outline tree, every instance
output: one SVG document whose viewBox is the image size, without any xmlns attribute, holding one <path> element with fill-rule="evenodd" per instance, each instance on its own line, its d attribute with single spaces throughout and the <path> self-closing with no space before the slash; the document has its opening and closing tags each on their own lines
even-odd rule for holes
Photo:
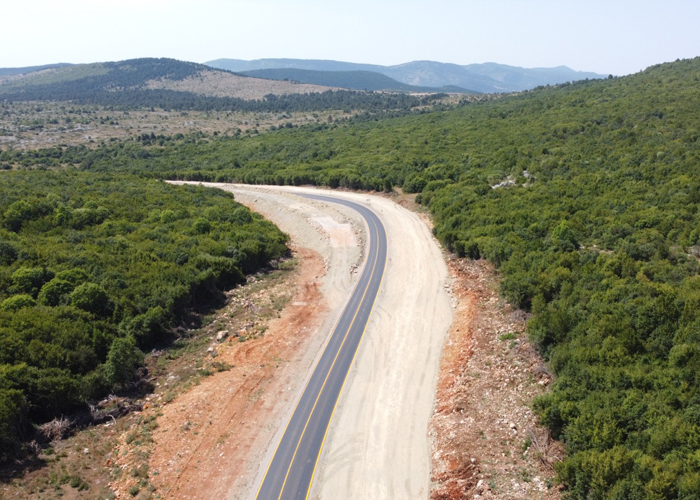
<svg viewBox="0 0 700 500">
<path fill-rule="evenodd" d="M 19 453 L 20 445 L 21 433 L 25 417 L 26 409 L 27 405 L 21 391 L 13 389 L 0 389 L 0 462 L 7 460 Z"/>
<path fill-rule="evenodd" d="M 114 339 L 110 348 L 104 368 L 105 378 L 112 388 L 116 388 L 133 381 L 136 377 L 136 370 L 143 364 L 144 356 L 142 352 L 137 348 L 136 341 L 133 337 L 128 336 Z"/>
<path fill-rule="evenodd" d="M 18 295 L 14 295 L 4 300 L 0 306 L 0 309 L 4 311 L 16 311 L 23 308 L 28 307 L 32 307 L 36 306 L 36 302 L 30 295 L 26 294 L 22 294 Z"/>
<path fill-rule="evenodd" d="M 17 258 L 17 250 L 9 243 L 0 240 L 0 265 L 10 266 Z"/>
<path fill-rule="evenodd" d="M 35 211 L 33 206 L 25 200 L 20 200 L 10 205 L 5 212 L 5 225 L 12 231 L 16 232 L 20 230 L 24 222 L 31 220 Z"/>
<path fill-rule="evenodd" d="M 72 283 L 58 278 L 54 278 L 43 286 L 38 296 L 38 303 L 47 306 L 56 306 L 63 302 L 68 302 L 70 299 L 70 295 L 75 287 Z"/>
<path fill-rule="evenodd" d="M 70 283 L 75 286 L 85 283 L 89 278 L 88 274 L 83 270 L 79 268 L 73 268 L 68 270 L 62 271 L 57 273 L 55 277 L 57 279 L 68 281 Z"/>
<path fill-rule="evenodd" d="M 106 291 L 100 286 L 93 283 L 84 283 L 76 288 L 71 294 L 71 303 L 76 307 L 96 315 L 106 317 L 111 315 L 114 305 Z"/>
<path fill-rule="evenodd" d="M 136 316 L 129 321 L 123 328 L 129 337 L 133 337 L 140 345 L 144 346 L 152 345 L 154 339 L 165 331 L 167 323 L 167 313 L 162 307 L 158 306 L 148 310 L 144 313 Z"/>
<path fill-rule="evenodd" d="M 420 174 L 414 173 L 409 175 L 406 179 L 403 184 L 403 188 L 404 192 L 409 193 L 421 193 L 427 182 Z"/>
<path fill-rule="evenodd" d="M 200 234 L 204 234 L 208 233 L 211 229 L 211 224 L 207 219 L 203 218 L 199 218 L 194 222 L 193 227 L 196 233 Z"/>
<path fill-rule="evenodd" d="M 552 242 L 557 249 L 566 252 L 578 249 L 579 245 L 574 234 L 567 221 L 563 221 L 553 230 L 551 238 Z"/>
<path fill-rule="evenodd" d="M 383 191 L 387 193 L 389 193 L 393 191 L 393 186 L 390 180 L 391 179 L 385 178 L 383 182 Z"/>
<path fill-rule="evenodd" d="M 38 267 L 32 268 L 22 266 L 13 273 L 12 278 L 13 283 L 16 289 L 20 293 L 25 293 L 30 295 L 35 299 L 44 284 L 53 278 L 53 273 L 43 268 Z"/>
</svg>

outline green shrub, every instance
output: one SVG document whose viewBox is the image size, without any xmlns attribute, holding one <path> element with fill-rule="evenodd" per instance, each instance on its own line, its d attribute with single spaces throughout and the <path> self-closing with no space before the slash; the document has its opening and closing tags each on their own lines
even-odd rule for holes
<svg viewBox="0 0 700 500">
<path fill-rule="evenodd" d="M 107 317 L 111 315 L 113 311 L 114 305 L 106 291 L 100 286 L 93 283 L 84 283 L 76 288 L 70 295 L 71 304 L 78 308 L 98 316 Z"/>
<path fill-rule="evenodd" d="M 34 267 L 35 268 L 25 267 L 21 267 L 12 274 L 13 283 L 17 292 L 31 295 L 35 299 L 44 284 L 53 278 L 53 274 L 44 268 Z"/>
<path fill-rule="evenodd" d="M 127 337 L 123 338 L 115 338 L 111 346 L 104 367 L 105 379 L 112 388 L 120 387 L 136 379 L 136 371 L 143 363 L 144 359 L 144 355 L 137 347 L 134 337 Z"/>
<path fill-rule="evenodd" d="M 4 300 L 0 306 L 0 309 L 4 311 L 15 311 L 19 310 L 23 308 L 31 308 L 36 306 L 36 302 L 30 295 L 26 294 L 18 294 L 10 297 Z"/>
<path fill-rule="evenodd" d="M 75 287 L 72 283 L 58 278 L 54 278 L 43 286 L 40 292 L 39 292 L 37 300 L 39 304 L 49 306 L 56 306 L 62 303 L 67 305 L 70 301 L 70 295 L 73 291 Z"/>
</svg>

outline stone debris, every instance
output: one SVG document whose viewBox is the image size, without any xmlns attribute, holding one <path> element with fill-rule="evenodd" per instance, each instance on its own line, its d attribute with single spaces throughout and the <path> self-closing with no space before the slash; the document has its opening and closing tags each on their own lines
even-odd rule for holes
<svg viewBox="0 0 700 500">
<path fill-rule="evenodd" d="M 555 473 L 552 465 L 563 456 L 562 446 L 550 439 L 547 431 L 537 425 L 537 419 L 530 408 L 533 397 L 545 392 L 553 377 L 528 340 L 525 330 L 527 314 L 512 308 L 497 295 L 497 277 L 494 270 L 484 261 L 467 261 L 454 259 L 449 262 L 452 277 L 443 286 L 455 303 L 455 319 L 445 344 L 438 385 L 436 408 L 430 426 L 433 459 L 431 500 L 453 500 L 466 498 L 519 500 L 523 499 L 560 500 L 562 491 L 554 483 Z"/>
</svg>

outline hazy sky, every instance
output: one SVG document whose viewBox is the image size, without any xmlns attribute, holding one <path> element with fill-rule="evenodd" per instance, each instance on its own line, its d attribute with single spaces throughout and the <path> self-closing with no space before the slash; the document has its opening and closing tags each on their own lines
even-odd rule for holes
<svg viewBox="0 0 700 500">
<path fill-rule="evenodd" d="M 168 57 L 198 62 L 221 58 L 253 59 L 277 57 L 336 60 L 391 65 L 417 60 L 431 60 L 461 64 L 495 62 L 526 67 L 547 67 L 566 65 L 574 69 L 621 75 L 636 72 L 652 64 L 700 55 L 700 0 L 372 0 L 9 0 L 2 6 L 2 27 L 0 31 L 0 67 L 15 67 L 62 62 L 79 63 L 120 60 L 139 57 Z"/>
</svg>

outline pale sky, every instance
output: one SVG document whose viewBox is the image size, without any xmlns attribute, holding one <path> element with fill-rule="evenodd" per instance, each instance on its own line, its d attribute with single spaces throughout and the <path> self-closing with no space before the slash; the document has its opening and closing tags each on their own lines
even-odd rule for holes
<svg viewBox="0 0 700 500">
<path fill-rule="evenodd" d="M 251 59 L 268 58 L 330 59 L 353 62 L 392 65 L 418 60 L 430 60 L 460 64 L 495 62 L 525 67 L 549 67 L 565 65 L 577 70 L 619 75 L 637 72 L 653 64 L 700 55 L 700 0 L 691 0 L 246 0 L 7 0 L 2 7 L 0 35 L 0 67 L 18 67 L 62 62 L 79 63 L 121 60 L 140 57 L 168 57 L 200 63 L 219 58 Z"/>
</svg>

